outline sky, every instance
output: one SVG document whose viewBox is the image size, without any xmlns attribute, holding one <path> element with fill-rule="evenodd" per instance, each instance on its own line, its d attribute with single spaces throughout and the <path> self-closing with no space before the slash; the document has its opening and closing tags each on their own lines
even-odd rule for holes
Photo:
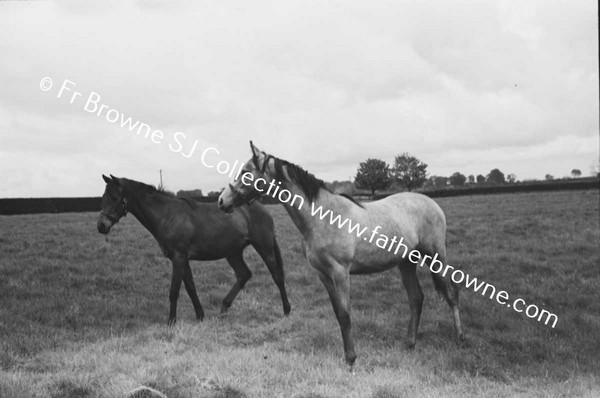
<svg viewBox="0 0 600 398">
<path fill-rule="evenodd" d="M 100 196 L 104 190 L 103 173 L 158 185 L 161 169 L 165 188 L 175 192 L 181 189 L 219 190 L 232 179 L 216 170 L 218 161 L 223 167 L 250 158 L 249 139 L 266 152 L 299 165 L 325 181 L 348 180 L 355 175 L 360 162 L 375 157 L 393 164 L 394 156 L 407 152 L 428 164 L 429 175 L 448 176 L 457 171 L 467 175 L 487 174 L 494 167 L 521 180 L 568 176 L 573 168 L 588 176 L 599 160 L 598 10 L 596 1 L 521 0 L 517 1 L 288 1 L 122 1 L 0 2 L 0 167 L 2 178 L 0 197 L 47 197 Z"/>
</svg>

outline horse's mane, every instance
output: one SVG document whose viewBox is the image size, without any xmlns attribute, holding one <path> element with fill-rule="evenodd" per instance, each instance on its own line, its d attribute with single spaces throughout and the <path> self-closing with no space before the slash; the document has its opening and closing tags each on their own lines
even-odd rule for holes
<svg viewBox="0 0 600 398">
<path fill-rule="evenodd" d="M 197 209 L 198 202 L 190 198 L 182 197 L 177 197 L 176 195 L 162 187 L 161 186 L 157 187 L 137 181 L 124 178 L 122 180 L 127 182 L 131 189 L 137 192 L 142 192 L 148 194 L 155 194 L 169 198 L 173 199 L 182 200 L 188 204 L 192 209 Z"/>
<path fill-rule="evenodd" d="M 306 195 L 306 198 L 311 202 L 318 197 L 320 188 L 328 190 L 322 180 L 317 178 L 312 174 L 301 168 L 301 167 L 287 161 L 274 157 L 275 165 L 275 171 L 276 169 L 275 177 L 280 180 L 287 180 L 286 176 L 283 170 L 284 165 L 287 169 L 287 174 L 290 180 L 297 183 Z"/>
<path fill-rule="evenodd" d="M 318 196 L 320 189 L 323 189 L 331 193 L 334 193 L 328 188 L 327 188 L 323 180 L 319 179 L 301 167 L 285 160 L 273 157 L 275 164 L 275 177 L 280 180 L 287 180 L 286 176 L 283 170 L 284 165 L 287 169 L 287 174 L 290 180 L 297 183 L 304 192 L 308 201 L 313 202 Z M 344 194 L 339 195 L 342 196 L 351 201 L 355 204 L 362 208 L 363 206 L 348 195 Z"/>
<path fill-rule="evenodd" d="M 145 184 L 148 185 L 152 188 L 153 188 L 158 192 L 162 193 L 169 194 L 172 196 L 173 196 L 170 191 L 168 191 L 165 187 L 159 186 L 153 186 L 149 184 Z"/>
<path fill-rule="evenodd" d="M 351 196 L 345 193 L 340 193 L 339 195 L 349 200 L 358 206 L 362 208 L 365 208 L 362 205 Z"/>
<path fill-rule="evenodd" d="M 131 188 L 136 191 L 146 193 L 151 193 L 149 194 L 155 193 L 166 196 L 171 197 L 175 197 L 175 195 L 167 190 L 163 187 L 158 187 L 137 181 L 125 178 L 121 178 L 122 181 L 126 181 Z"/>
</svg>

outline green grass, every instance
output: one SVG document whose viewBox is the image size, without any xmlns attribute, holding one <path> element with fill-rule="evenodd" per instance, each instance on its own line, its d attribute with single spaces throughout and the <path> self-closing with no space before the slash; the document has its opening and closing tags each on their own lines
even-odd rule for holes
<svg viewBox="0 0 600 398">
<path fill-rule="evenodd" d="M 248 248 L 245 257 L 254 274 L 225 317 L 219 315 L 220 303 L 235 279 L 225 260 L 191 264 L 200 296 L 206 312 L 205 322 L 196 323 L 191 302 L 182 288 L 176 327 L 166 327 L 171 266 L 149 233 L 131 216 L 124 218 L 106 238 L 95 231 L 96 214 L 0 216 L 0 397 L 119 397 L 141 384 L 156 388 L 171 397 L 244 397 L 267 396 L 318 397 L 504 396 L 594 396 L 600 393 L 600 257 L 599 196 L 597 190 L 441 198 L 437 200 L 447 214 L 449 263 L 510 293 L 559 316 L 555 330 L 466 289 L 461 290 L 461 312 L 468 341 L 461 346 L 454 339 L 450 310 L 433 289 L 430 276 L 423 269 L 418 273 L 426 297 L 416 350 L 409 351 L 403 347 L 409 315 L 407 300 L 397 271 L 352 278 L 352 320 L 358 358 L 354 375 L 348 372 L 342 358 L 341 336 L 325 290 L 301 253 L 301 238 L 281 206 L 268 206 L 277 223 L 277 234 L 284 259 L 292 313 L 284 318 L 278 292 L 259 256 Z"/>
</svg>

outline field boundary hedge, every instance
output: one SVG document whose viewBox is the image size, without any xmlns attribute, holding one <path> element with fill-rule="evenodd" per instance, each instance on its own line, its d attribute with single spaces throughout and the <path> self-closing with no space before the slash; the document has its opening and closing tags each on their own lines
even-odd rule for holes
<svg viewBox="0 0 600 398">
<path fill-rule="evenodd" d="M 0 215 L 34 214 L 43 213 L 90 212 L 100 212 L 101 197 L 76 197 L 74 198 L 18 198 L 0 199 Z M 557 182 L 523 183 L 482 186 L 425 191 L 420 192 L 430 197 L 443 197 L 471 195 L 511 193 L 568 190 L 600 189 L 600 180 L 596 179 L 591 180 L 587 179 L 583 181 L 574 180 Z M 215 202 L 218 197 L 193 197 L 193 199 L 202 202 Z M 275 204 L 278 202 L 273 198 L 264 195 L 260 200 L 264 204 Z M 380 199 L 390 195 L 391 193 L 374 195 L 373 200 Z"/>
<path fill-rule="evenodd" d="M 101 197 L 76 197 L 74 198 L 20 198 L 0 199 L 0 214 L 5 215 L 27 214 L 48 213 L 84 212 L 100 211 Z"/>
<path fill-rule="evenodd" d="M 536 192 L 547 191 L 572 190 L 577 190 L 600 189 L 600 180 L 595 178 L 593 179 L 586 179 L 583 181 L 572 180 L 552 182 L 513 183 L 515 184 L 492 185 L 475 186 L 460 188 L 451 188 L 435 190 L 422 190 L 418 192 L 433 198 L 438 197 L 464 196 L 473 195 L 511 193 Z M 373 200 L 378 200 L 393 194 L 393 193 L 373 195 Z"/>
</svg>

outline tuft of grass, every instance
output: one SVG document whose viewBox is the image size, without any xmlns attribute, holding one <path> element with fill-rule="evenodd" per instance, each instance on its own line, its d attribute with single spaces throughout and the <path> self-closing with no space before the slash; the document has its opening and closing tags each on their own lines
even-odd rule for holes
<svg viewBox="0 0 600 398">
<path fill-rule="evenodd" d="M 85 385 L 80 385 L 70 380 L 62 380 L 56 384 L 50 386 L 50 398 L 86 398 L 91 397 L 93 393 L 93 389 L 89 386 Z"/>
</svg>

